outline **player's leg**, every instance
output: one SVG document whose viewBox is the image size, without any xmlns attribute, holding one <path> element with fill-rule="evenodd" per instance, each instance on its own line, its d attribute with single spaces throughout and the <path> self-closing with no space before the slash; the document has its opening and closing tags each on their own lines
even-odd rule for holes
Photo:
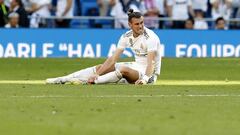
<svg viewBox="0 0 240 135">
<path fill-rule="evenodd" d="M 81 70 L 71 74 L 65 77 L 77 79 L 84 81 L 87 81 L 91 75 L 92 75 L 96 74 L 99 69 L 100 71 L 100 69 L 102 65 L 101 63 L 100 65 L 99 65 L 92 67 Z M 105 74 L 111 72 L 115 70 L 115 67 L 114 66 L 112 67 L 111 68 L 107 70 L 103 73 L 101 74 Z"/>
<path fill-rule="evenodd" d="M 127 81 L 128 82 L 133 84 L 134 83 L 139 79 L 140 75 L 139 71 L 136 70 L 129 67 L 121 67 L 120 70 L 121 73 L 123 78 L 125 78 Z"/>
<path fill-rule="evenodd" d="M 83 69 L 73 73 L 63 77 L 67 80 L 65 81 L 72 81 L 72 79 L 77 79 L 83 81 L 87 81 L 90 76 L 96 73 L 96 70 L 100 67 L 102 66 L 100 65 L 96 65 L 98 66 L 95 66 Z"/>
<path fill-rule="evenodd" d="M 95 80 L 91 80 L 94 82 L 88 82 L 91 83 L 101 84 L 106 83 L 114 83 L 119 81 L 122 77 L 122 76 L 119 69 L 120 69 L 120 67 L 128 65 L 126 63 L 122 62 L 119 63 L 117 63 L 114 65 L 115 66 L 111 68 L 108 73 L 103 74 L 105 75 L 101 75 Z"/>
<path fill-rule="evenodd" d="M 54 78 L 48 78 L 46 81 L 46 83 L 51 84 L 63 84 L 68 82 L 81 83 L 87 83 L 88 80 L 90 76 L 94 75 L 96 72 L 97 71 L 101 68 L 102 64 L 99 65 L 83 69 L 68 75 L 60 77 Z M 113 67 L 112 67 L 104 73 L 103 74 L 114 71 L 115 69 L 114 65 Z"/>
<path fill-rule="evenodd" d="M 116 70 L 103 75 L 98 77 L 94 82 L 94 83 L 99 84 L 111 83 L 115 83 L 122 79 L 123 78 L 124 78 L 130 83 L 134 83 L 137 79 L 138 81 L 139 76 L 139 72 L 126 66 L 122 66 L 120 69 L 116 69 Z"/>
<path fill-rule="evenodd" d="M 67 82 L 75 82 L 77 81 L 82 82 L 86 82 L 90 76 L 96 73 L 96 69 L 97 71 L 101 66 L 102 65 L 99 65 L 95 66 L 83 69 L 68 75 L 60 77 L 54 78 L 48 78 L 46 81 L 46 83 L 51 84 L 63 84 Z"/>
<path fill-rule="evenodd" d="M 110 72 L 100 76 L 95 79 L 94 82 L 96 84 L 102 84 L 111 83 L 115 83 L 121 79 L 122 77 L 122 75 L 119 70 L 115 70 L 115 71 Z"/>
<path fill-rule="evenodd" d="M 121 82 L 128 83 L 133 83 L 137 80 L 139 76 L 139 72 L 136 70 L 133 69 L 141 69 L 137 67 L 135 62 L 120 62 L 115 64 L 115 70 L 104 75 L 99 76 L 99 77 L 93 82 L 97 84 L 110 83 L 114 83 L 119 82 L 119 81 L 124 79 L 125 80 Z"/>
<path fill-rule="evenodd" d="M 127 67 L 123 67 L 121 70 L 122 77 L 126 79 L 128 82 L 133 84 L 134 83 L 139 79 L 142 79 L 144 75 L 144 72 L 140 71 L 138 71 L 134 69 Z M 153 74 L 149 79 L 147 83 L 148 84 L 154 84 L 157 80 L 157 74 Z"/>
<path fill-rule="evenodd" d="M 141 78 L 144 73 L 145 73 L 146 69 L 146 65 L 141 65 L 135 62 L 124 62 L 123 65 L 125 66 L 119 66 L 119 70 L 120 68 L 122 75 L 123 73 L 123 78 L 127 80 L 128 83 L 134 83 L 140 78 Z"/>
</svg>

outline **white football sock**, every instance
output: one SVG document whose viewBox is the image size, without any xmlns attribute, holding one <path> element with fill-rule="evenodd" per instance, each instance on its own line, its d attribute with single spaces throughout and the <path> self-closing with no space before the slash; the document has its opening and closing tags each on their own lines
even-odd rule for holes
<svg viewBox="0 0 240 135">
<path fill-rule="evenodd" d="M 94 82 L 97 84 L 112 83 L 114 83 L 118 81 L 122 78 L 122 75 L 119 70 L 114 70 L 116 71 L 110 72 L 109 73 L 99 76 Z"/>
<path fill-rule="evenodd" d="M 76 78 L 83 81 L 87 81 L 90 76 L 96 73 L 96 67 L 94 67 L 96 66 L 84 69 L 78 71 L 73 73 L 66 76 L 64 76 L 62 77 L 65 82 L 71 81 L 73 78 Z"/>
</svg>

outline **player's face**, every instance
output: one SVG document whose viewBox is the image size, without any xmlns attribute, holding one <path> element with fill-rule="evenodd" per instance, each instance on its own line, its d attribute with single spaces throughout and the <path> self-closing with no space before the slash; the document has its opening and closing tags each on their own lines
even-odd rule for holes
<svg viewBox="0 0 240 135">
<path fill-rule="evenodd" d="M 144 30 L 144 21 L 143 17 L 139 17 L 141 18 L 132 18 L 130 22 L 129 21 L 129 25 L 133 32 L 134 36 L 137 36 L 142 34 Z"/>
</svg>

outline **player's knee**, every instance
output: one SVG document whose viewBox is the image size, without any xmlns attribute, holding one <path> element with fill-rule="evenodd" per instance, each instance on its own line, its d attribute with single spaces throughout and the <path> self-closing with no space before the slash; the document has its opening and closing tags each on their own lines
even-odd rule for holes
<svg viewBox="0 0 240 135">
<path fill-rule="evenodd" d="M 121 67 L 120 70 L 120 74 L 121 72 L 122 76 L 128 76 L 129 72 L 129 68 L 127 67 Z"/>
</svg>

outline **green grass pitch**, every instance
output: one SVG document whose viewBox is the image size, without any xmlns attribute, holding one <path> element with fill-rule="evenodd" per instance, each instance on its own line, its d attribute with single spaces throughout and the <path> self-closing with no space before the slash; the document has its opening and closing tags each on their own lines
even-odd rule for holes
<svg viewBox="0 0 240 135">
<path fill-rule="evenodd" d="M 239 135 L 240 131 L 239 127 L 240 123 L 240 63 L 239 58 L 163 58 L 162 65 L 161 75 L 156 85 L 134 86 L 136 85 L 45 85 L 43 80 L 49 77 L 55 77 L 65 75 L 86 67 L 101 63 L 105 59 L 69 59 L 59 58 L 57 59 L 0 59 L 0 134 L 3 135 Z"/>
</svg>

